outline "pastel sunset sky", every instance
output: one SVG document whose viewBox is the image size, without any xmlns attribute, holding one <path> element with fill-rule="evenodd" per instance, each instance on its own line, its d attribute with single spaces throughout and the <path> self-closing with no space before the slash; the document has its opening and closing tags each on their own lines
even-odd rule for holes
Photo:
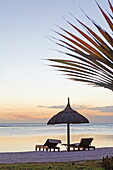
<svg viewBox="0 0 113 170">
<path fill-rule="evenodd" d="M 87 19 L 81 9 L 89 16 L 106 29 L 107 26 L 96 4 L 95 0 L 46 0 L 0 0 L 0 35 L 1 39 L 0 44 L 1 49 L 0 50 L 0 123 L 13 122 L 27 122 L 25 123 L 34 122 L 36 123 L 41 122 L 46 122 L 55 114 L 62 110 L 66 106 L 68 97 L 69 97 L 72 108 L 85 116 L 93 123 L 113 123 L 113 92 L 107 89 L 97 87 L 93 87 L 83 83 L 71 81 L 60 72 L 55 71 L 55 69 L 49 66 L 50 62 L 45 59 L 52 58 L 67 58 L 67 56 L 56 51 L 57 50 L 61 50 L 61 48 L 47 38 L 51 36 L 58 38 L 58 35 L 51 30 L 61 31 L 57 26 L 58 25 L 70 31 L 79 36 L 81 36 L 71 28 L 65 20 L 68 20 L 82 29 L 81 27 L 70 13 L 71 13 L 77 18 L 84 22 L 89 26 L 96 31 L 94 27 Z M 96 0 L 107 12 L 108 6 L 107 0 Z"/>
</svg>

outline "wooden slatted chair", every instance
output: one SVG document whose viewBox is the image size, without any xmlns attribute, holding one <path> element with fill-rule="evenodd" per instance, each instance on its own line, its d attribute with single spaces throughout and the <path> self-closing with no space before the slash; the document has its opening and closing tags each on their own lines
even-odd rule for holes
<svg viewBox="0 0 113 170">
<path fill-rule="evenodd" d="M 71 144 L 70 147 L 71 149 L 72 147 L 74 151 L 77 147 L 79 151 L 80 150 L 82 149 L 83 150 L 89 149 L 88 150 L 92 149 L 95 150 L 95 146 L 91 146 L 91 142 L 93 141 L 93 138 L 81 138 L 81 139 L 80 143 Z"/>
<path fill-rule="evenodd" d="M 54 152 L 56 151 L 54 150 L 58 150 L 59 153 L 60 149 L 61 148 L 57 147 L 57 144 L 61 143 L 61 140 L 51 139 L 47 139 L 47 140 L 44 145 L 36 145 L 35 147 L 35 151 L 37 151 L 38 147 L 40 152 L 42 148 L 44 152 L 44 150 L 48 151 L 52 151 L 53 148 Z"/>
</svg>

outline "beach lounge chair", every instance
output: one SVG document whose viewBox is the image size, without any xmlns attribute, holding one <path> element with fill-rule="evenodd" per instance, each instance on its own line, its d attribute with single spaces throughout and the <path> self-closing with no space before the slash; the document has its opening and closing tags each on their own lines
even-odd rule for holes
<svg viewBox="0 0 113 170">
<path fill-rule="evenodd" d="M 91 142 L 93 141 L 93 138 L 82 138 L 80 142 L 80 143 L 71 144 L 70 147 L 71 149 L 72 147 L 74 151 L 77 147 L 78 150 L 82 150 L 80 149 L 84 150 L 88 149 L 88 150 L 92 149 L 95 150 L 95 146 L 91 146 Z"/>
<path fill-rule="evenodd" d="M 61 143 L 61 140 L 51 139 L 47 139 L 47 140 L 44 145 L 37 145 L 35 146 L 35 150 L 36 152 L 38 147 L 40 152 L 42 148 L 44 152 L 44 150 L 48 151 L 51 151 L 53 149 L 55 153 L 55 150 L 58 150 L 59 153 L 60 149 L 61 148 L 57 147 L 58 142 L 59 143 Z"/>
<path fill-rule="evenodd" d="M 92 149 L 95 150 L 95 146 L 91 146 L 91 142 L 93 141 L 93 138 L 81 138 L 81 139 L 80 143 L 74 143 L 69 145 L 70 147 L 71 149 L 72 147 L 74 152 L 76 149 L 80 150 L 84 150 L 88 149 L 88 150 Z M 62 144 L 65 145 L 67 148 L 68 145 L 66 144 Z"/>
</svg>

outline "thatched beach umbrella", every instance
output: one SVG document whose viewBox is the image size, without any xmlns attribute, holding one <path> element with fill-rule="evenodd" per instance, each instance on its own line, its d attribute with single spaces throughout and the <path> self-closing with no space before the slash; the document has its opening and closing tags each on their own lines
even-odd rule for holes
<svg viewBox="0 0 113 170">
<path fill-rule="evenodd" d="M 72 109 L 70 105 L 69 98 L 68 99 L 68 103 L 65 109 L 54 116 L 49 120 L 47 124 L 49 125 L 50 124 L 67 124 L 67 151 L 70 151 L 70 145 L 69 147 L 70 143 L 70 124 L 76 124 L 85 123 L 89 123 L 89 120 L 80 114 L 76 111 Z"/>
</svg>

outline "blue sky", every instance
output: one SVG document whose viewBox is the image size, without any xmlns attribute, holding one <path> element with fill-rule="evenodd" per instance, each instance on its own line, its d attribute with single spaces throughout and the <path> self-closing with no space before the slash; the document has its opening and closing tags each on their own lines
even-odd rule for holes
<svg viewBox="0 0 113 170">
<path fill-rule="evenodd" d="M 101 15 L 94 0 L 67 0 L 63 1 L 59 0 L 55 1 L 51 0 L 46 1 L 46 0 L 0 0 L 0 24 L 1 22 L 0 33 L 1 40 L 0 43 L 0 91 L 0 122 L 45 122 L 53 115 L 62 109 L 58 107 L 67 104 L 67 98 L 70 97 L 72 105 L 76 110 L 78 105 L 81 106 L 85 105 L 85 108 L 79 109 L 80 113 L 85 115 L 93 122 L 98 122 L 98 117 L 100 115 L 99 122 L 111 122 L 111 118 L 113 114 L 111 110 L 105 113 L 104 110 L 100 110 L 99 108 L 113 108 L 113 93 L 109 90 L 106 89 L 93 87 L 69 80 L 59 72 L 54 71 L 54 69 L 48 66 L 50 63 L 44 59 L 67 57 L 55 51 L 56 49 L 61 50 L 58 46 L 49 40 L 47 37 L 50 36 L 58 37 L 52 30 L 60 31 L 56 24 L 65 28 L 74 33 L 73 29 L 66 23 L 65 19 L 66 19 L 80 27 L 73 17 L 70 14 L 70 12 L 79 19 L 94 28 L 86 18 L 80 8 L 88 15 L 101 25 L 106 28 L 105 21 L 103 20 Z M 107 0 L 96 0 L 106 11 L 108 8 Z M 56 106 L 55 108 L 51 108 L 51 106 Z M 45 106 L 43 107 L 37 107 L 39 106 Z M 108 117 L 108 120 L 105 118 Z M 93 108 L 95 109 L 88 109 Z"/>
</svg>

